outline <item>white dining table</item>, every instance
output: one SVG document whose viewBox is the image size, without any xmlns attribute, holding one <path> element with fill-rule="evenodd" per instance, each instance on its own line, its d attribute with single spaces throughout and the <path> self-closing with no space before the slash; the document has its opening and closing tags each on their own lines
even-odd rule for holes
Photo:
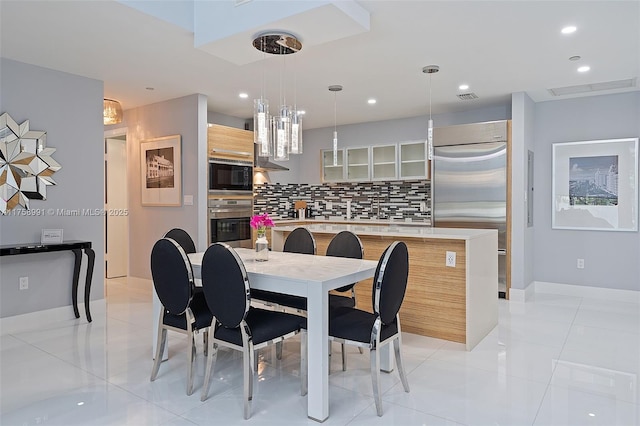
<svg viewBox="0 0 640 426">
<path fill-rule="evenodd" d="M 377 266 L 377 261 L 271 251 L 267 262 L 255 262 L 255 251 L 251 249 L 235 249 L 243 262 L 252 288 L 305 297 L 307 298 L 308 378 L 308 417 L 319 422 L 325 421 L 329 417 L 328 372 L 329 343 L 328 338 L 328 292 L 339 287 L 373 277 Z M 188 254 L 196 278 L 200 278 L 200 268 L 204 252 Z M 160 311 L 158 306 L 154 319 Z M 158 298 L 154 293 L 154 300 Z"/>
</svg>

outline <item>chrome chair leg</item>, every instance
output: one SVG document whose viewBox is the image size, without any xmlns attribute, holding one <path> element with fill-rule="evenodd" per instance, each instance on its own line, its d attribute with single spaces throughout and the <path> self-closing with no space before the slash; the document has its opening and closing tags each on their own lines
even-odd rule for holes
<svg viewBox="0 0 640 426">
<path fill-rule="evenodd" d="M 208 354 L 208 331 L 205 330 L 203 333 L 203 351 L 205 358 Z"/>
<path fill-rule="evenodd" d="M 188 370 L 187 375 L 188 373 L 187 386 L 187 395 L 191 395 L 193 392 L 193 388 L 194 380 L 193 373 L 194 365 L 196 354 L 196 346 L 195 335 L 188 325 L 189 333 L 188 332 L 191 347 L 190 348 L 188 362 Z"/>
<path fill-rule="evenodd" d="M 308 374 L 307 367 L 308 369 L 307 360 L 307 350 L 308 352 L 307 343 L 307 333 L 305 329 L 302 329 L 300 335 L 301 333 L 301 351 L 300 355 L 301 361 L 300 368 L 301 390 L 301 395 L 304 396 L 308 393 Z"/>
<path fill-rule="evenodd" d="M 280 341 L 275 344 L 276 354 L 276 358 L 277 360 L 281 360 L 282 359 L 283 345 L 283 341 Z"/>
<path fill-rule="evenodd" d="M 156 345 L 156 350 L 154 362 L 151 376 L 150 381 L 154 381 L 156 379 L 162 359 L 162 355 L 163 355 L 167 337 L 167 330 L 163 326 L 162 322 L 163 320 L 164 308 L 162 308 L 160 314 L 158 325 L 158 331 Z"/>
<path fill-rule="evenodd" d="M 208 343 L 208 351 L 209 355 L 207 356 L 205 377 L 203 387 L 201 394 L 201 401 L 205 401 L 207 398 L 210 385 L 211 374 L 214 368 L 216 362 L 218 349 L 217 344 L 213 344 L 213 338 Z"/>
<path fill-rule="evenodd" d="M 405 392 L 410 392 L 409 384 L 408 383 L 405 370 L 404 368 L 404 364 L 401 351 L 401 340 L 399 335 L 393 342 L 395 354 L 395 357 L 399 375 L 403 385 Z"/>
<path fill-rule="evenodd" d="M 342 370 L 345 371 L 346 371 L 346 347 L 344 343 L 341 344 L 342 360 Z"/>
<path fill-rule="evenodd" d="M 253 348 L 245 345 L 243 352 L 243 385 L 244 407 L 244 418 L 245 420 L 250 418 L 251 414 L 252 387 L 253 377 L 253 364 L 252 357 Z"/>
<path fill-rule="evenodd" d="M 370 349 L 370 365 L 372 382 L 377 415 L 382 417 L 383 413 L 381 395 L 380 374 L 380 358 L 379 351 L 375 348 Z"/>
</svg>

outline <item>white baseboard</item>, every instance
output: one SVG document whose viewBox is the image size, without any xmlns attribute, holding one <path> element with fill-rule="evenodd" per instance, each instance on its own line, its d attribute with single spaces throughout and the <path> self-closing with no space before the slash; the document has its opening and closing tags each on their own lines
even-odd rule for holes
<svg viewBox="0 0 640 426">
<path fill-rule="evenodd" d="M 31 330 L 42 328 L 43 324 L 50 324 L 56 322 L 74 321 L 87 323 L 85 314 L 84 303 L 79 303 L 78 307 L 81 317 L 76 319 L 71 305 L 61 307 L 8 317 L 0 318 L 0 335 L 15 333 L 22 331 Z M 90 308 L 93 321 L 97 318 L 105 316 L 106 311 L 106 300 L 103 298 L 91 302 Z"/>
<path fill-rule="evenodd" d="M 614 301 L 633 302 L 640 303 L 640 291 L 626 290 L 584 286 L 556 283 L 535 281 L 527 288 L 534 287 L 536 293 L 547 293 L 571 296 L 583 297 Z M 519 290 L 524 292 L 527 290 Z M 511 292 L 515 291 L 512 288 Z"/>
<path fill-rule="evenodd" d="M 516 302 L 525 302 L 533 296 L 535 292 L 535 286 L 533 282 L 524 289 L 517 289 L 511 288 L 509 291 L 509 300 Z"/>
</svg>

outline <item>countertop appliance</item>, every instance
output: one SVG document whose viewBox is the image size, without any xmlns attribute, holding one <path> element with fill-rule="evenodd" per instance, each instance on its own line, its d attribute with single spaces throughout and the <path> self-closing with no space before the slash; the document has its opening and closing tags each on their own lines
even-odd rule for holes
<svg viewBox="0 0 640 426">
<path fill-rule="evenodd" d="M 235 160 L 211 157 L 209 160 L 209 193 L 216 195 L 252 195 L 253 187 L 253 165 L 252 161 Z"/>
<path fill-rule="evenodd" d="M 433 142 L 434 140 L 432 168 L 432 222 L 435 227 L 498 229 L 498 257 L 499 297 L 506 297 L 507 241 L 507 120 L 434 128 Z"/>
<path fill-rule="evenodd" d="M 250 224 L 252 213 L 252 199 L 209 199 L 208 204 L 209 238 L 209 244 L 217 242 L 224 242 L 233 247 L 237 247 L 252 248 L 252 234 Z"/>
</svg>

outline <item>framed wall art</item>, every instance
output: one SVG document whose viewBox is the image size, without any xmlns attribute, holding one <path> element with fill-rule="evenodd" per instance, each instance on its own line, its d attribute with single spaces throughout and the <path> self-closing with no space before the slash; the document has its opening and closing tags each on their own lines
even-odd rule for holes
<svg viewBox="0 0 640 426">
<path fill-rule="evenodd" d="M 628 138 L 560 143 L 553 144 L 552 161 L 552 228 L 563 229 L 616 231 L 638 231 L 638 138 Z"/>
<path fill-rule="evenodd" d="M 141 141 L 141 186 L 142 190 L 141 201 L 143 206 L 181 206 L 181 135 L 163 137 Z"/>
</svg>

